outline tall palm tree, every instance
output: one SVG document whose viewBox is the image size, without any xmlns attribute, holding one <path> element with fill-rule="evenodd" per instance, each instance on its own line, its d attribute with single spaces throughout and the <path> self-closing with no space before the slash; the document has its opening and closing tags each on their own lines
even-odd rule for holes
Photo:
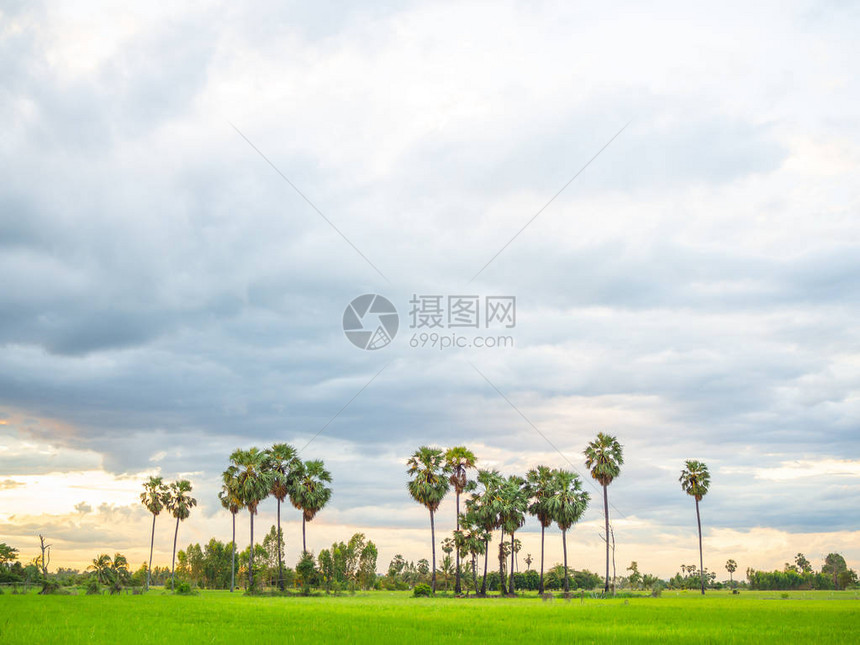
<svg viewBox="0 0 860 645">
<path fill-rule="evenodd" d="M 151 535 L 151 544 L 149 562 L 147 570 L 146 585 L 146 590 L 149 590 L 150 583 L 154 543 L 155 522 L 157 517 L 163 509 L 167 498 L 167 487 L 163 482 L 163 477 L 151 476 L 148 481 L 143 484 L 144 492 L 140 494 L 140 498 L 141 502 L 153 516 Z"/>
<path fill-rule="evenodd" d="M 407 485 L 408 490 L 413 499 L 426 507 L 430 514 L 432 554 L 432 590 L 434 594 L 436 590 L 435 529 L 434 515 L 450 486 L 444 461 L 444 456 L 441 450 L 422 445 L 407 461 L 407 472 L 412 478 Z"/>
<path fill-rule="evenodd" d="M 175 591 L 175 560 L 179 526 L 180 522 L 188 518 L 190 514 L 190 509 L 197 505 L 197 500 L 188 494 L 193 490 L 190 481 L 182 479 L 171 483 L 169 489 L 168 497 L 166 503 L 166 507 L 176 519 L 176 524 L 174 538 L 172 563 L 171 572 L 171 588 Z"/>
<path fill-rule="evenodd" d="M 236 516 L 243 506 L 243 503 L 238 489 L 238 485 L 236 477 L 237 473 L 237 466 L 230 466 L 222 475 L 223 482 L 222 489 L 218 495 L 220 501 L 223 507 L 229 510 L 232 516 L 232 540 L 231 563 L 231 584 L 230 591 L 233 592 L 235 587 L 235 582 L 236 532 Z"/>
<path fill-rule="evenodd" d="M 500 507 L 497 489 L 502 485 L 504 478 L 495 470 L 479 470 L 476 479 L 482 490 L 472 494 L 471 498 L 466 502 L 467 514 L 471 514 L 474 518 L 476 525 L 480 527 L 485 541 L 483 552 L 484 556 L 484 569 L 481 590 L 481 595 L 486 595 L 489 552 L 489 542 L 494 530 L 499 527 L 499 515 Z"/>
<path fill-rule="evenodd" d="M 553 494 L 548 501 L 548 507 L 554 520 L 562 532 L 564 563 L 564 589 L 565 593 L 569 592 L 569 575 L 566 538 L 566 531 L 581 518 L 587 507 L 590 497 L 587 492 L 582 491 L 580 478 L 574 473 L 559 469 L 556 473 Z"/>
<path fill-rule="evenodd" d="M 281 526 L 281 504 L 289 493 L 293 485 L 299 460 L 297 450 L 292 446 L 285 443 L 277 443 L 265 452 L 267 460 L 266 466 L 270 473 L 270 494 L 276 498 L 277 504 L 278 570 L 279 571 L 278 584 L 280 590 L 284 592 L 283 559 L 283 540 Z"/>
<path fill-rule="evenodd" d="M 236 468 L 236 485 L 240 499 L 250 515 L 250 549 L 248 575 L 249 590 L 254 590 L 254 517 L 257 512 L 259 504 L 267 497 L 271 488 L 270 482 L 271 474 L 267 467 L 267 458 L 265 453 L 255 447 L 245 450 L 238 449 L 231 454 L 230 459 L 232 463 Z"/>
<path fill-rule="evenodd" d="M 529 513 L 537 518 L 541 526 L 541 548 L 540 571 L 539 593 L 544 593 L 544 560 L 545 550 L 544 545 L 545 529 L 552 524 L 553 518 L 547 503 L 554 493 L 556 471 L 544 465 L 540 465 L 527 472 L 528 493 L 532 501 L 528 508 Z"/>
<path fill-rule="evenodd" d="M 501 503 L 500 522 L 502 530 L 510 535 L 510 549 L 511 561 L 509 571 L 509 577 L 508 594 L 515 594 L 514 581 L 514 569 L 516 553 L 515 546 L 515 531 L 522 527 L 525 522 L 525 516 L 528 504 L 528 498 L 525 487 L 525 480 L 513 474 L 505 480 L 500 490 L 500 499 Z"/>
<path fill-rule="evenodd" d="M 586 467 L 590 468 L 591 477 L 599 482 L 603 488 L 605 525 L 606 559 L 606 569 L 604 593 L 609 593 L 609 579 L 610 541 L 609 521 L 608 486 L 620 473 L 620 467 L 623 463 L 623 455 L 622 446 L 614 436 L 600 432 L 595 439 L 588 444 L 584 452 L 586 459 Z"/>
<path fill-rule="evenodd" d="M 699 503 L 706 494 L 707 494 L 710 482 L 710 475 L 707 467 L 705 463 L 695 460 L 687 460 L 679 478 L 682 488 L 687 494 L 695 498 L 699 543 L 700 561 L 701 593 L 705 595 L 705 574 L 703 564 L 702 533 L 700 516 Z"/>
<path fill-rule="evenodd" d="M 449 480 L 455 491 L 456 497 L 456 530 L 459 530 L 460 506 L 460 495 L 467 490 L 469 483 L 467 470 L 474 468 L 477 460 L 474 454 L 464 446 L 458 446 L 447 449 L 445 453 L 446 466 L 451 473 Z M 460 550 L 457 549 L 455 555 L 455 594 L 461 594 L 460 564 Z"/>
<path fill-rule="evenodd" d="M 330 472 L 326 469 L 322 460 L 311 460 L 303 463 L 299 462 L 296 469 L 296 476 L 289 493 L 291 502 L 295 508 L 302 511 L 302 536 L 303 554 L 307 554 L 306 541 L 306 523 L 312 521 L 317 513 L 328 503 L 332 494 L 332 489 L 324 484 L 333 482 Z"/>
</svg>

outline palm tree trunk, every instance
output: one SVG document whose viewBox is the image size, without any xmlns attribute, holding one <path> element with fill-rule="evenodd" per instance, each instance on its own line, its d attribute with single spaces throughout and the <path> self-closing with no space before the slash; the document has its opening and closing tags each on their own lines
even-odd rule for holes
<svg viewBox="0 0 860 645">
<path fill-rule="evenodd" d="M 253 561 L 254 551 L 254 513 L 250 511 L 250 541 L 249 564 L 248 578 L 249 578 L 248 590 L 253 591 L 254 579 L 253 573 L 254 573 Z"/>
<path fill-rule="evenodd" d="M 304 516 L 303 514 L 302 521 L 303 521 L 302 526 L 303 548 L 303 556 L 306 552 L 307 554 L 306 543 L 306 521 Z"/>
<path fill-rule="evenodd" d="M 511 537 L 511 562 L 510 573 L 509 594 L 513 595 L 515 594 L 514 571 L 515 562 L 514 539 L 514 533 L 512 530 Z"/>
<path fill-rule="evenodd" d="M 483 577 L 481 590 L 481 594 L 485 596 L 487 591 L 487 584 L 488 562 L 488 554 L 489 538 L 487 538 L 484 543 L 485 547 L 485 561 Z"/>
<path fill-rule="evenodd" d="M 435 595 L 436 587 L 436 579 L 435 556 L 435 530 L 434 513 L 431 509 L 430 514 L 431 531 L 432 561 L 432 578 L 431 576 L 432 584 L 432 591 Z"/>
<path fill-rule="evenodd" d="M 230 587 L 231 594 L 234 590 L 235 584 L 235 562 L 236 540 L 235 536 L 236 528 L 236 513 L 232 513 L 232 542 L 231 565 L 231 589 Z"/>
<path fill-rule="evenodd" d="M 703 565 L 702 535 L 699 505 L 699 500 L 696 498 L 696 507 L 698 531 L 700 558 L 700 567 L 701 589 L 702 596 L 705 594 L 705 577 Z"/>
<path fill-rule="evenodd" d="M 562 531 L 563 541 L 564 568 L 564 589 L 565 593 L 569 593 L 569 583 L 568 564 L 568 560 L 566 542 L 566 529 Z"/>
<path fill-rule="evenodd" d="M 280 508 L 281 510 L 281 500 L 277 498 L 277 514 L 278 536 L 278 542 L 277 546 L 278 554 L 279 579 L 278 584 L 279 589 L 283 592 L 284 590 L 282 546 L 281 519 Z"/>
<path fill-rule="evenodd" d="M 153 512 L 153 519 L 151 537 L 151 545 L 149 563 L 147 570 L 146 587 L 147 592 L 150 586 L 151 576 L 152 563 L 154 544 L 154 533 L 156 516 Z"/>
<path fill-rule="evenodd" d="M 455 592 L 458 596 L 462 591 L 461 587 L 460 568 L 460 558 L 459 549 L 455 549 L 456 569 L 455 588 Z M 459 488 L 456 491 L 456 530 L 459 531 L 459 511 L 460 507 L 459 502 L 460 497 Z"/>
<path fill-rule="evenodd" d="M 506 578 L 504 570 L 504 559 L 505 561 L 503 550 L 505 532 L 503 528 L 499 548 L 499 556 L 498 558 L 499 562 L 500 584 L 500 595 L 506 595 L 507 591 L 506 584 Z"/>
<path fill-rule="evenodd" d="M 545 528 L 542 522 L 541 524 L 541 557 L 540 572 L 539 593 L 543 594 L 545 590 L 544 587 L 544 548 Z"/>
<path fill-rule="evenodd" d="M 477 565 L 476 560 L 476 555 L 473 553 L 471 558 L 472 562 L 472 569 L 474 586 L 475 590 L 475 594 L 477 595 L 479 590 L 478 591 L 477 573 L 476 569 Z"/>
<path fill-rule="evenodd" d="M 175 580 L 174 576 L 175 570 L 175 560 L 177 541 L 178 536 L 179 520 L 178 516 L 176 519 L 176 523 L 174 539 L 173 548 L 172 566 L 171 569 L 171 587 L 175 592 Z"/>
<path fill-rule="evenodd" d="M 609 593 L 609 520 L 608 499 L 607 486 L 605 483 L 603 486 L 604 507 L 605 513 L 605 528 L 606 550 L 606 573 L 604 594 Z"/>
</svg>

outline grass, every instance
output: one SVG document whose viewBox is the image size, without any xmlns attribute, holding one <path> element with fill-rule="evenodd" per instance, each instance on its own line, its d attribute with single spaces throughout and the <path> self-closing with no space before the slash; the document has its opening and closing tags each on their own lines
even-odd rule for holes
<svg viewBox="0 0 860 645">
<path fill-rule="evenodd" d="M 0 595 L 0 643 L 145 643 L 149 644 L 266 642 L 289 643 L 417 643 L 419 638 L 448 643 L 651 643 L 680 642 L 711 643 L 860 642 L 860 602 L 857 592 L 791 592 L 783 599 L 780 592 L 744 592 L 736 596 L 715 591 L 703 597 L 693 592 L 665 592 L 661 598 L 542 600 L 533 595 L 512 599 L 411 598 L 409 592 L 371 592 L 339 597 L 249 597 L 212 590 L 190 597 L 173 596 L 154 589 L 145 595 L 89 596 Z"/>
</svg>

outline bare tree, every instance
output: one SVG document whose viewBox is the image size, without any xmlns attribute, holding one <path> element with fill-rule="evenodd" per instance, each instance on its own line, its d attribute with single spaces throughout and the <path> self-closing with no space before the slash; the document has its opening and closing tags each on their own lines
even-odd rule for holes
<svg viewBox="0 0 860 645">
<path fill-rule="evenodd" d="M 50 561 L 50 549 L 52 545 L 46 544 L 45 537 L 40 534 L 39 536 L 41 553 L 40 564 L 44 581 L 47 581 L 47 568 Z"/>
</svg>

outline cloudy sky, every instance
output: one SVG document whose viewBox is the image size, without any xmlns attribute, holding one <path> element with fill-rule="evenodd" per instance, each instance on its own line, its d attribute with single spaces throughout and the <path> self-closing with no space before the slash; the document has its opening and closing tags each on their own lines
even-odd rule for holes
<svg viewBox="0 0 860 645">
<path fill-rule="evenodd" d="M 148 474 L 191 478 L 200 504 L 180 531 L 180 543 L 229 537 L 230 521 L 214 495 L 232 449 L 287 440 L 330 466 L 336 492 L 309 530 L 309 547 L 317 550 L 361 530 L 378 544 L 381 570 L 397 552 L 413 560 L 429 556 L 428 514 L 407 495 L 404 460 L 419 445 L 469 445 L 485 466 L 516 474 L 540 463 L 585 471 L 581 452 L 598 430 L 616 434 L 625 447 L 625 469 L 610 490 L 620 569 L 637 559 L 641 570 L 668 576 L 696 558 L 695 510 L 676 480 L 685 458 L 703 459 L 712 470 L 712 490 L 702 504 L 706 566 L 720 571 L 729 556 L 745 567 L 777 567 L 801 550 L 817 565 L 834 549 L 860 565 L 860 280 L 860 97 L 857 5 L 837 2 L 619 4 L 554 2 L 202 3 L 0 2 L 0 538 L 32 558 L 40 532 L 52 539 L 54 564 L 82 567 L 99 552 L 123 551 L 136 563 L 148 555 L 149 518 L 136 497 Z M 422 348 L 409 314 L 413 295 L 516 296 L 517 320 L 511 329 L 434 329 L 445 336 L 511 336 L 513 347 Z M 353 347 L 342 332 L 343 311 L 352 297 L 383 293 L 400 311 L 400 330 L 390 345 L 372 352 Z M 572 565 L 600 571 L 602 507 L 595 502 L 570 536 Z M 287 561 L 298 558 L 301 523 L 287 510 Z M 157 528 L 156 559 L 168 563 L 173 533 L 165 518 Z M 524 552 L 538 553 L 538 526 L 531 520 L 523 531 Z M 551 531 L 547 560 L 561 559 L 560 533 Z M 453 505 L 440 509 L 440 534 L 452 529 Z M 271 525 L 275 503 L 265 503 L 259 525 Z"/>
</svg>

